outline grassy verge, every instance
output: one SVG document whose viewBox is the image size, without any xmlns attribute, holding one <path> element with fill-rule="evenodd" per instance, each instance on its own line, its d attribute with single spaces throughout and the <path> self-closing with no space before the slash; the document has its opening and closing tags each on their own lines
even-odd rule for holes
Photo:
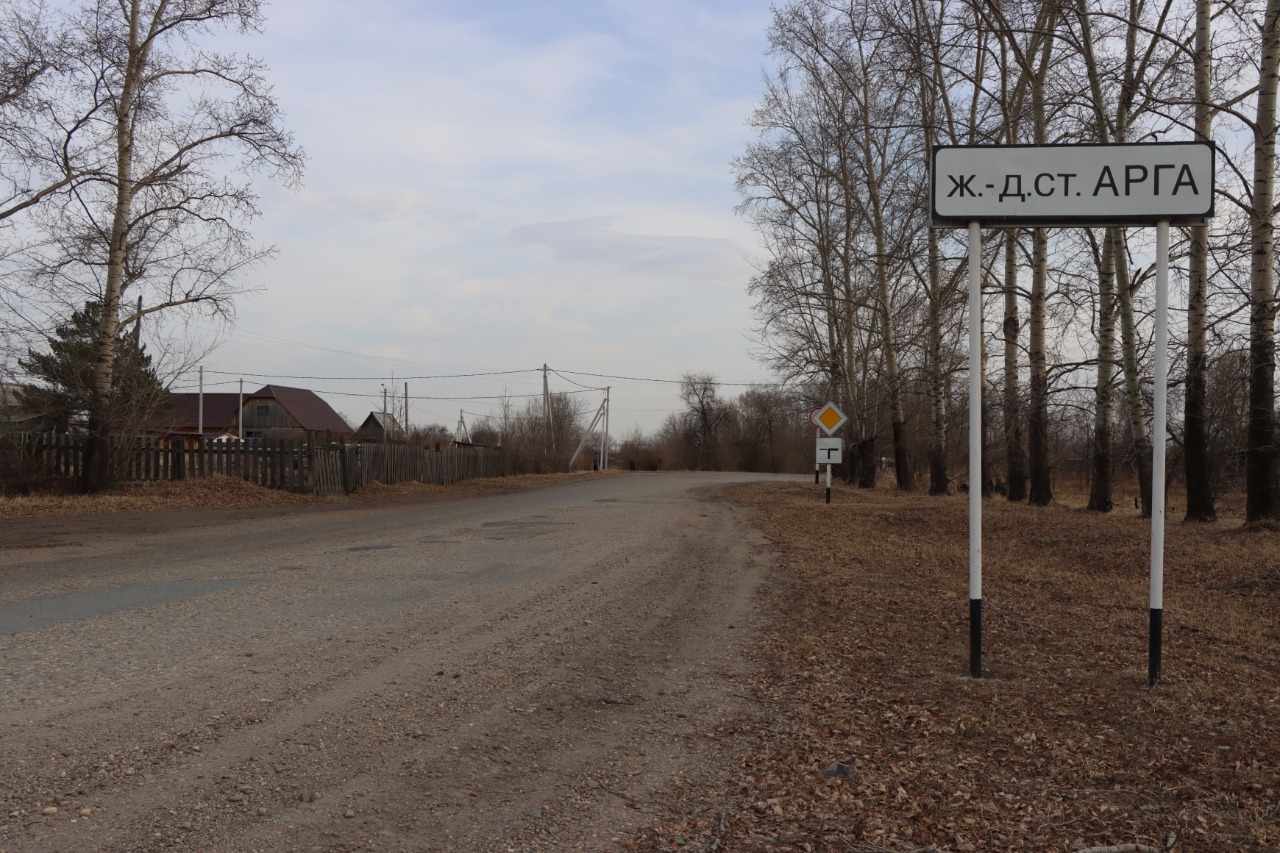
<svg viewBox="0 0 1280 853">
<path fill-rule="evenodd" d="M 735 488 L 733 498 L 758 510 L 759 523 L 780 551 L 780 570 L 766 596 L 771 626 L 757 655 L 762 674 L 754 690 L 774 712 L 768 720 L 746 721 L 713 733 L 739 745 L 741 765 L 699 791 L 700 812 L 656 830 L 636 842 L 641 849 L 860 851 L 1073 851 L 1114 846 L 1122 850 L 1280 851 L 1280 534 L 1273 528 L 1245 528 L 1231 516 L 1214 525 L 1167 525 L 1164 682 L 1154 690 L 1146 686 L 1149 523 L 1128 507 L 1106 515 L 1085 512 L 1081 495 L 1044 509 L 989 500 L 985 505 L 986 678 L 968 679 L 967 499 L 840 488 L 828 508 L 816 486 L 761 484 Z"/>
</svg>

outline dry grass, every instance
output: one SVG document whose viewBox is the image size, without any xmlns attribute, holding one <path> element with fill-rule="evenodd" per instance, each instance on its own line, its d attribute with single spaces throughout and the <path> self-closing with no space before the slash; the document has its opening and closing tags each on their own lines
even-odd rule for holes
<svg viewBox="0 0 1280 853">
<path fill-rule="evenodd" d="M 91 495 L 57 494 L 40 494 L 0 497 L 0 518 L 23 518 L 202 508 L 249 507 L 313 503 L 315 498 L 263 488 L 238 479 L 222 477 L 212 477 L 202 480 L 170 482 L 166 481 L 124 483 L 109 492 Z"/>
<path fill-rule="evenodd" d="M 769 595 L 771 627 L 757 655 L 764 674 L 754 690 L 776 712 L 768 719 L 727 726 L 715 734 L 739 747 L 742 765 L 719 784 L 689 792 L 704 803 L 700 812 L 639 839 L 641 849 L 864 851 L 1070 851 L 1116 844 L 1189 851 L 1280 851 L 1280 625 L 1277 608 L 1280 531 L 1245 528 L 1230 515 L 1214 526 L 1169 524 L 1166 565 L 1164 680 L 1155 690 L 1146 687 L 1149 526 L 1128 503 L 1107 516 L 1085 512 L 1078 492 L 1045 509 L 987 500 L 984 511 L 985 678 L 968 679 L 967 499 L 839 488 L 829 508 L 813 485 L 754 485 L 736 489 L 733 498 L 757 509 L 760 523 L 781 552 L 781 571 Z M 853 768 L 851 777 L 827 777 L 822 771 L 837 760 Z"/>
<path fill-rule="evenodd" d="M 598 473 L 580 472 L 571 474 L 529 475 L 464 481 L 447 486 L 418 483 L 403 483 L 390 486 L 375 483 L 347 497 L 319 497 L 296 494 L 254 485 L 240 479 L 216 476 L 200 480 L 125 483 L 108 493 L 91 495 L 41 494 L 0 498 L 0 519 L 26 518 L 71 515 L 91 515 L 119 512 L 153 512 L 187 509 L 224 509 L 275 506 L 407 503 L 462 497 L 518 492 L 588 477 L 600 477 Z"/>
</svg>

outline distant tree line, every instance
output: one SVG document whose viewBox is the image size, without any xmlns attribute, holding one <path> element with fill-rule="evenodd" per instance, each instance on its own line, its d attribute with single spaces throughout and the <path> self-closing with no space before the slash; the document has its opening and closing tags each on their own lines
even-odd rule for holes
<svg viewBox="0 0 1280 853">
<path fill-rule="evenodd" d="M 619 440 L 615 465 L 633 470 L 726 470 L 777 473 L 799 473 L 812 470 L 814 453 L 814 428 L 807 423 L 808 404 L 803 395 L 775 386 L 752 386 L 735 396 L 726 395 L 724 387 L 709 373 L 687 373 L 680 382 L 682 409 L 669 415 L 655 433 L 647 436 L 637 429 Z"/>
</svg>

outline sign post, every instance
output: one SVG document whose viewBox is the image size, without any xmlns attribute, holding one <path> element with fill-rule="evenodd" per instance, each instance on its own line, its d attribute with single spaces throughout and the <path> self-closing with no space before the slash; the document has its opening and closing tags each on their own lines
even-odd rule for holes
<svg viewBox="0 0 1280 853">
<path fill-rule="evenodd" d="M 843 440 L 839 438 L 823 438 L 819 435 L 816 439 L 817 451 L 815 461 L 817 465 L 826 464 L 826 503 L 831 504 L 832 465 L 842 463 Z M 848 419 L 845 415 L 834 403 L 829 402 L 810 413 L 810 420 L 821 430 L 826 432 L 827 436 L 832 436 Z M 815 470 L 815 483 L 818 477 Z"/>
<path fill-rule="evenodd" d="M 826 503 L 831 504 L 832 465 L 842 463 L 843 439 L 838 437 L 830 438 L 818 437 L 817 444 L 816 463 L 826 465 Z"/>
<path fill-rule="evenodd" d="M 813 408 L 809 413 L 808 418 L 810 424 L 815 427 L 815 439 L 821 438 L 821 427 L 816 418 L 817 414 L 823 410 L 823 406 Z M 818 485 L 820 481 L 820 474 L 821 464 L 815 460 L 815 473 L 814 484 Z"/>
<path fill-rule="evenodd" d="M 970 674 L 976 678 L 982 675 L 981 398 L 981 226 L 1038 227 L 1157 226 L 1157 295 L 1155 323 L 1155 386 L 1153 404 L 1153 444 L 1148 684 L 1154 688 L 1162 676 L 1163 574 L 1167 424 L 1168 335 L 1167 331 L 1169 224 L 1203 224 L 1214 215 L 1216 147 L 1210 142 L 1170 142 L 1164 143 L 985 146 L 936 146 L 932 153 L 931 204 L 934 227 L 968 227 L 970 416 L 969 471 L 970 526 L 969 559 L 970 619 Z"/>
<path fill-rule="evenodd" d="M 975 220 L 968 223 L 969 335 L 969 603 L 970 615 L 970 676 L 979 679 L 982 674 L 982 422 L 982 367 L 981 354 L 982 342 L 981 277 L 981 224 Z"/>
<path fill-rule="evenodd" d="M 1163 568 L 1164 549 L 1167 413 L 1168 337 L 1167 319 L 1168 292 L 1169 222 L 1161 219 L 1157 224 L 1157 256 L 1155 356 L 1153 402 L 1152 516 L 1149 594 L 1149 632 L 1148 686 L 1155 686 L 1162 678 Z"/>
</svg>

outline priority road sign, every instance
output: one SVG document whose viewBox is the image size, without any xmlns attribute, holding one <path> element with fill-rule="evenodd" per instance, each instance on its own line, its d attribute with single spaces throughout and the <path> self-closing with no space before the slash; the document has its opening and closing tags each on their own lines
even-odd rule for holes
<svg viewBox="0 0 1280 853">
<path fill-rule="evenodd" d="M 815 413 L 811 417 L 814 423 L 826 432 L 829 437 L 843 425 L 847 422 L 848 418 L 834 403 L 828 402 Z"/>
</svg>

